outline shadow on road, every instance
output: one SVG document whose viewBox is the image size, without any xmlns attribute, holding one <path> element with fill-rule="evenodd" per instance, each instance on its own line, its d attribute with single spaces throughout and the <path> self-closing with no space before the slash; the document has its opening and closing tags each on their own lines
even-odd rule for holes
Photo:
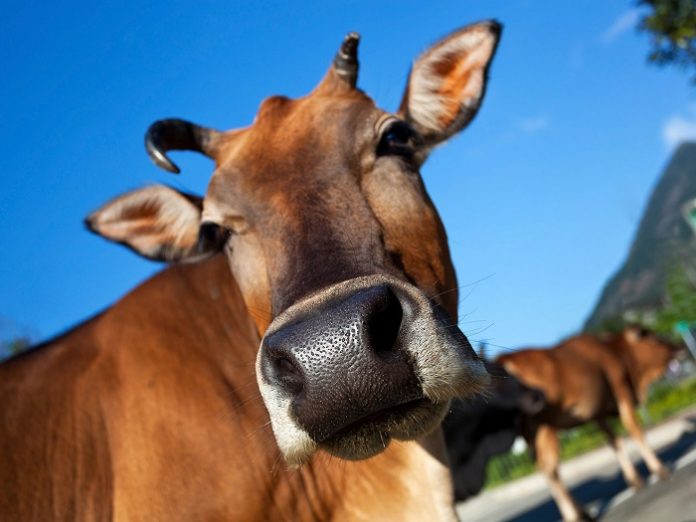
<svg viewBox="0 0 696 522">
<path fill-rule="evenodd" d="M 605 512 L 611 500 L 618 494 L 625 490 L 627 486 L 620 471 L 611 477 L 591 479 L 583 482 L 570 489 L 572 494 L 578 502 L 585 506 L 589 504 L 596 504 L 600 507 L 596 518 L 601 518 Z M 682 433 L 681 437 L 673 444 L 657 452 L 658 456 L 667 467 L 672 468 L 678 459 L 692 450 L 696 449 L 696 416 L 690 416 L 685 419 L 692 424 L 690 429 Z M 549 500 L 539 504 L 526 511 L 508 520 L 516 522 L 535 522 L 556 521 L 560 519 L 560 514 L 553 499 L 549 498 Z M 650 475 L 643 461 L 635 467 L 644 478 Z"/>
</svg>

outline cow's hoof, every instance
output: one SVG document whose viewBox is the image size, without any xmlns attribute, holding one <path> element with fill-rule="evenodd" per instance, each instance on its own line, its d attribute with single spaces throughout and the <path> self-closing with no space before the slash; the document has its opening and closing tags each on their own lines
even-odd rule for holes
<svg viewBox="0 0 696 522">
<path fill-rule="evenodd" d="M 596 519 L 590 515 L 590 514 L 583 510 L 583 511 L 580 512 L 578 520 L 581 522 L 594 522 Z"/>
<path fill-rule="evenodd" d="M 574 518 L 570 519 L 569 518 L 567 522 L 594 522 L 596 519 L 593 517 L 583 509 L 578 509 L 577 512 L 577 516 Z"/>
<path fill-rule="evenodd" d="M 667 468 L 663 467 L 662 467 L 657 470 L 656 475 L 662 480 L 667 480 L 671 478 L 671 473 Z"/>
<path fill-rule="evenodd" d="M 627 481 L 631 487 L 634 491 L 638 491 L 644 488 L 645 484 L 645 483 L 642 478 L 638 477 L 635 478 Z"/>
</svg>

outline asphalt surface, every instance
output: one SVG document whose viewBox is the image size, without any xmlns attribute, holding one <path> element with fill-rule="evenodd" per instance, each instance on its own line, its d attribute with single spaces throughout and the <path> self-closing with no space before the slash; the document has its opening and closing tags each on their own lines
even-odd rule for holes
<svg viewBox="0 0 696 522">
<path fill-rule="evenodd" d="M 571 488 L 572 496 L 584 506 L 591 515 L 605 521 L 628 521 L 671 522 L 681 520 L 696 520 L 696 477 L 694 473 L 696 463 L 692 463 L 675 472 L 671 480 L 664 482 L 651 482 L 637 494 L 628 489 L 620 471 L 608 477 L 599 477 L 584 481 Z M 696 453 L 696 432 L 684 432 L 676 443 L 656 452 L 667 468 L 673 469 L 678 460 L 688 454 Z M 555 521 L 560 520 L 560 514 L 553 499 L 549 495 L 548 500 L 523 513 L 508 519 L 517 522 L 532 522 Z M 645 511 L 646 499 L 660 498 L 661 516 Z M 647 479 L 650 474 L 642 460 L 637 467 L 641 475 Z M 677 502 L 671 504 L 668 500 L 690 496 L 692 500 L 685 505 Z M 668 498 L 659 497 L 667 493 Z"/>
<path fill-rule="evenodd" d="M 660 458 L 674 473 L 668 481 L 656 481 L 651 476 L 646 487 L 636 493 L 627 487 L 613 455 L 607 448 L 562 464 L 560 476 L 565 477 L 573 496 L 593 516 L 602 521 L 696 522 L 696 410 L 654 430 L 653 438 L 661 441 L 651 444 Z M 511 483 L 498 489 L 490 490 L 458 506 L 458 512 L 462 522 L 487 521 L 543 522 L 560 520 L 560 516 L 543 477 L 538 475 Z M 633 458 L 638 470 L 647 481 L 649 473 L 641 459 Z"/>
<path fill-rule="evenodd" d="M 657 483 L 640 491 L 631 498 L 615 506 L 602 518 L 602 522 L 623 522 L 627 521 L 650 522 L 666 522 L 670 521 L 681 522 L 696 522 L 696 461 L 677 471 L 670 480 Z"/>
</svg>

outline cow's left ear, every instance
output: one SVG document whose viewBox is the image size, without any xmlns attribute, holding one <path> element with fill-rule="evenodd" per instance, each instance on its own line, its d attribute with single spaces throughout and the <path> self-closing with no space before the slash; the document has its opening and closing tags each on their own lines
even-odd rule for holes
<svg viewBox="0 0 696 522">
<path fill-rule="evenodd" d="M 417 59 L 413 66 L 401 104 L 399 114 L 411 124 L 422 136 L 426 149 L 431 148 L 464 128 L 476 115 L 485 94 L 488 68 L 495 53 L 502 28 L 500 24 L 494 21 L 485 21 L 465 27 L 449 35 L 433 46 Z"/>
<path fill-rule="evenodd" d="M 95 233 L 105 238 L 125 245 L 144 257 L 157 261 L 174 262 L 197 259 L 211 255 L 220 249 L 210 241 L 199 241 L 199 235 L 202 207 L 202 198 L 180 192 L 162 185 L 156 185 L 128 193 L 116 198 L 88 216 L 85 220 L 87 227 Z"/>
<path fill-rule="evenodd" d="M 523 412 L 528 415 L 535 415 L 543 409 L 546 403 L 546 399 L 545 394 L 540 389 L 528 388 L 525 388 L 521 390 L 518 402 L 518 405 Z"/>
</svg>

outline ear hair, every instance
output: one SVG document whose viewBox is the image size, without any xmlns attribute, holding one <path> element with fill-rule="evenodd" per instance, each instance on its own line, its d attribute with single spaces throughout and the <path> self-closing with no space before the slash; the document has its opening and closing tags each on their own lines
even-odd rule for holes
<svg viewBox="0 0 696 522">
<path fill-rule="evenodd" d="M 438 42 L 416 60 L 409 76 L 409 81 L 399 111 L 402 116 L 414 126 L 423 137 L 426 145 L 431 147 L 445 140 L 465 127 L 475 116 L 484 97 L 489 66 L 497 48 L 502 26 L 495 21 L 487 21 L 465 27 L 451 34 Z"/>
<path fill-rule="evenodd" d="M 146 258 L 159 261 L 172 262 L 198 259 L 214 252 L 199 252 L 199 231 L 202 208 L 202 198 L 181 192 L 163 185 L 155 185 L 127 193 L 112 200 L 85 218 L 85 224 L 89 230 L 109 240 L 125 245 Z"/>
</svg>

